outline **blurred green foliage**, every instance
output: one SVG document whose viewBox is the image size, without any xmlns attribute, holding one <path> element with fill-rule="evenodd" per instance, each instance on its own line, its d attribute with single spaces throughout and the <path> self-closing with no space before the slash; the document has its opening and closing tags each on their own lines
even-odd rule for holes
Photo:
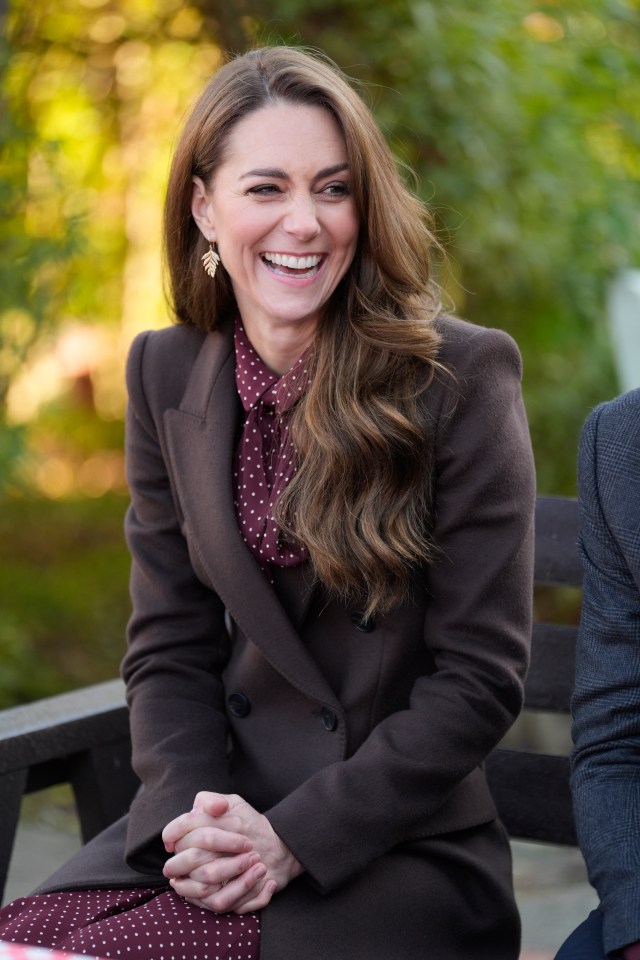
<svg viewBox="0 0 640 960">
<path fill-rule="evenodd" d="M 525 400 L 530 419 L 541 493 L 575 493 L 575 453 L 580 427 L 590 406 L 618 392 L 605 318 L 606 287 L 618 270 L 640 263 L 640 0 L 388 0 L 384 4 L 358 0 L 238 0 L 234 5 L 198 0 L 11 0 L 0 52 L 0 484 L 8 491 L 0 504 L 0 678 L 0 705 L 111 674 L 122 651 L 126 609 L 126 560 L 120 529 L 124 498 L 112 492 L 99 499 L 94 475 L 122 445 L 122 373 L 125 350 L 136 330 L 167 323 L 159 265 L 162 193 L 173 142 L 193 98 L 224 57 L 258 43 L 289 42 L 321 47 L 360 84 L 400 162 L 417 173 L 411 183 L 430 205 L 448 256 L 437 268 L 446 298 L 460 314 L 478 323 L 507 329 L 523 351 Z M 17 383 L 71 322 L 108 331 L 109 360 L 88 371 L 92 396 L 78 397 L 77 382 L 54 396 L 40 396 L 33 415 L 19 417 L 30 394 Z M 32 478 L 41 476 L 41 489 L 60 498 L 78 476 L 72 499 L 42 499 Z M 93 482 L 92 499 L 79 496 Z"/>
<path fill-rule="evenodd" d="M 124 636 L 129 607 L 127 588 L 129 561 L 122 534 L 126 498 L 109 496 L 100 498 L 52 502 L 46 499 L 16 500 L 0 512 L 0 582 L 2 586 L 2 611 L 0 622 L 0 708 L 81 685 L 115 676 L 124 650 Z"/>
</svg>

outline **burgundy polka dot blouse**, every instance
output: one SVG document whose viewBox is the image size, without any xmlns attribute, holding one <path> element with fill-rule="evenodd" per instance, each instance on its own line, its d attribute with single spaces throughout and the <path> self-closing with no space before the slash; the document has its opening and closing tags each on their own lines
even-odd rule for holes
<svg viewBox="0 0 640 960">
<path fill-rule="evenodd" d="M 236 512 L 243 539 L 264 570 L 271 564 L 282 567 L 298 565 L 306 559 L 306 551 L 302 546 L 283 539 L 273 518 L 273 508 L 297 469 L 297 455 L 288 433 L 291 409 L 307 387 L 309 379 L 305 352 L 288 372 L 280 377 L 266 366 L 252 346 L 239 319 L 235 325 L 234 340 L 236 359 L 236 385 L 246 416 L 235 459 L 234 482 Z"/>
</svg>

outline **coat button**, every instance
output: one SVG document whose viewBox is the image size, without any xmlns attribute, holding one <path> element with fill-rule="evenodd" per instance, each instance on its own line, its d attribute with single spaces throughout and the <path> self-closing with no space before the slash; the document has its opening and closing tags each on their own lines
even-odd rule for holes
<svg viewBox="0 0 640 960">
<path fill-rule="evenodd" d="M 228 704 L 229 712 L 234 716 L 238 718 L 244 718 L 251 712 L 251 704 L 247 696 L 241 693 L 233 693 L 228 698 Z"/>
<path fill-rule="evenodd" d="M 321 721 L 325 729 L 330 732 L 335 730 L 338 723 L 338 719 L 335 713 L 331 710 L 327 708 L 323 708 L 321 712 Z"/>
<path fill-rule="evenodd" d="M 376 624 L 374 618 L 366 618 L 364 613 L 361 611 L 356 611 L 351 614 L 351 622 L 358 630 L 365 633 L 369 633 L 375 630 Z"/>
</svg>

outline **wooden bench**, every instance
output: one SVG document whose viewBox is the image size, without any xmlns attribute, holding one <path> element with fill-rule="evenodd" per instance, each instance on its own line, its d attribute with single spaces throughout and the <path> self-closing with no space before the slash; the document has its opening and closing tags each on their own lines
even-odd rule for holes
<svg viewBox="0 0 640 960">
<path fill-rule="evenodd" d="M 126 811 L 138 783 L 131 770 L 128 719 L 122 682 L 115 680 L 0 712 L 0 899 L 5 885 L 23 795 L 60 783 L 71 783 L 76 803 L 82 839 L 84 843 Z M 568 757 L 499 748 L 487 759 L 487 775 L 501 815 L 512 838 L 576 845 L 569 784 Z M 576 627 L 572 625 L 536 623 L 533 628 L 531 665 L 526 686 L 525 709 L 567 714 L 573 681 Z M 536 585 L 580 587 L 582 575 L 576 548 L 578 518 L 576 501 L 568 498 L 538 497 L 536 517 Z"/>
</svg>

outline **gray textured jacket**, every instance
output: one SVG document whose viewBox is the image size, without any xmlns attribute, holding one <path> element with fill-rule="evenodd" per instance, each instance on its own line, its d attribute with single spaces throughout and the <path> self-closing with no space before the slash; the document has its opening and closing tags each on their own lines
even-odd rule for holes
<svg viewBox="0 0 640 960">
<path fill-rule="evenodd" d="M 579 838 L 591 881 L 600 896 L 604 914 L 603 933 L 607 953 L 640 939 L 640 389 L 595 408 L 587 420 L 581 438 L 579 458 L 579 488 L 581 519 L 580 549 L 584 568 L 584 598 L 578 642 L 575 691 L 572 704 L 574 742 L 572 785 Z"/>
</svg>

